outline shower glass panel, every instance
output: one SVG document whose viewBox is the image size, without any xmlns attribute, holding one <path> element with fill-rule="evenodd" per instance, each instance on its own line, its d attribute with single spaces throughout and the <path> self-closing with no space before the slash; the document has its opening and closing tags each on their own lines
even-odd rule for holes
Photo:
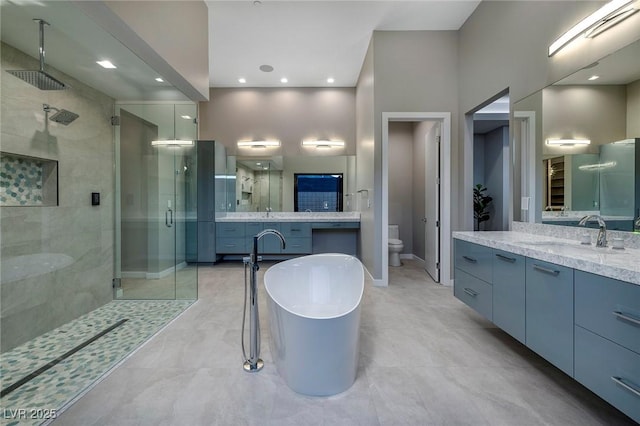
<svg viewBox="0 0 640 426">
<path fill-rule="evenodd" d="M 196 105 L 190 104 L 121 104 L 115 108 L 121 122 L 116 135 L 116 273 L 115 299 L 197 299 L 197 236 L 194 231 L 196 220 L 196 151 L 195 147 L 196 127 L 193 119 L 196 115 Z M 177 145 L 175 140 L 192 141 L 191 145 Z M 168 144 L 152 144 L 152 141 L 169 141 L 175 141 Z"/>
</svg>

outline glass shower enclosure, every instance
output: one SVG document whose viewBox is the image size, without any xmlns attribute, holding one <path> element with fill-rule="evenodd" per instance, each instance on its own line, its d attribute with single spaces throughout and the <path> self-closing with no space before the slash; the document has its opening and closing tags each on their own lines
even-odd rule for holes
<svg viewBox="0 0 640 426">
<path fill-rule="evenodd" d="M 141 103 L 137 104 L 116 104 L 116 113 L 120 121 L 116 134 L 116 239 L 114 299 L 180 299 L 195 300 L 197 296 L 197 232 L 192 232 L 195 228 L 197 209 L 197 169 L 196 146 L 197 126 L 194 119 L 197 112 L 195 103 Z"/>
</svg>

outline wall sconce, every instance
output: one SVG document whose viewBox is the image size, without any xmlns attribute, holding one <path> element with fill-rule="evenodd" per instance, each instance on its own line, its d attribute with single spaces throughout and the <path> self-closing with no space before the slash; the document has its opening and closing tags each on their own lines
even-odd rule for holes
<svg viewBox="0 0 640 426">
<path fill-rule="evenodd" d="M 173 139 L 165 140 L 155 140 L 151 141 L 151 146 L 172 146 L 174 147 L 191 146 L 194 144 L 194 140 L 182 140 L 176 139 L 176 106 L 174 103 L 173 108 Z"/>
<path fill-rule="evenodd" d="M 314 147 L 318 149 L 327 149 L 335 147 L 338 148 L 342 148 L 345 146 L 345 142 L 341 140 L 308 140 L 302 142 L 302 145 L 308 147 Z"/>
<path fill-rule="evenodd" d="M 174 140 L 157 140 L 151 141 L 151 145 L 154 146 L 192 146 L 194 142 L 191 140 L 178 140 L 172 139 Z"/>
<path fill-rule="evenodd" d="M 547 139 L 546 142 L 547 145 L 567 146 L 584 145 L 588 145 L 592 142 L 591 141 L 587 139 Z"/>
<path fill-rule="evenodd" d="M 265 148 L 280 147 L 280 141 L 272 141 L 263 140 L 259 141 L 237 141 L 237 148 Z"/>
<path fill-rule="evenodd" d="M 633 6 L 623 10 L 622 9 L 635 0 L 612 0 L 596 11 L 578 23 L 550 45 L 548 51 L 548 56 L 551 57 L 569 43 L 582 34 L 588 37 L 593 37 L 610 28 L 630 16 L 637 11 Z"/>
</svg>

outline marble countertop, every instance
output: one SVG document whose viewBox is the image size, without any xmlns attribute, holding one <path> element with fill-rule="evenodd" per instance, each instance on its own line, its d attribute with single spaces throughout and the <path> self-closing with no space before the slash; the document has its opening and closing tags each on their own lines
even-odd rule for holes
<svg viewBox="0 0 640 426">
<path fill-rule="evenodd" d="M 610 247 L 602 248 L 597 248 L 593 245 L 581 245 L 578 241 L 520 232 L 508 231 L 486 231 L 482 232 L 454 232 L 452 237 L 462 240 L 494 248 L 580 270 L 640 285 L 640 250 L 628 248 L 617 250 Z"/>
<path fill-rule="evenodd" d="M 565 216 L 560 216 L 542 215 L 542 221 L 580 221 L 584 216 L 569 215 Z M 602 216 L 603 220 L 607 221 L 612 220 L 633 220 L 633 216 Z"/>
<path fill-rule="evenodd" d="M 267 212 L 232 212 L 220 217 L 216 217 L 216 222 L 237 222 L 241 221 L 248 222 L 337 222 L 360 222 L 360 212 L 270 212 L 267 217 Z"/>
</svg>

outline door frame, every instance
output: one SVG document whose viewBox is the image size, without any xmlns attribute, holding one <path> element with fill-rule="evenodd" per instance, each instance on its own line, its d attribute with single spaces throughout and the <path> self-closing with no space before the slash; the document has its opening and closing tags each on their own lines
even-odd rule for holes
<svg viewBox="0 0 640 426">
<path fill-rule="evenodd" d="M 382 112 L 382 151 L 381 155 L 382 163 L 382 241 L 380 252 L 382 260 L 382 286 L 388 286 L 389 280 L 388 248 L 389 200 L 389 122 L 394 121 L 412 122 L 417 121 L 441 121 L 441 140 L 440 163 L 442 168 L 441 173 L 440 198 L 440 216 L 441 220 L 440 237 L 440 251 L 441 263 L 440 284 L 450 286 L 452 285 L 451 259 L 451 230 L 452 226 L 451 207 L 451 112 Z"/>
</svg>

